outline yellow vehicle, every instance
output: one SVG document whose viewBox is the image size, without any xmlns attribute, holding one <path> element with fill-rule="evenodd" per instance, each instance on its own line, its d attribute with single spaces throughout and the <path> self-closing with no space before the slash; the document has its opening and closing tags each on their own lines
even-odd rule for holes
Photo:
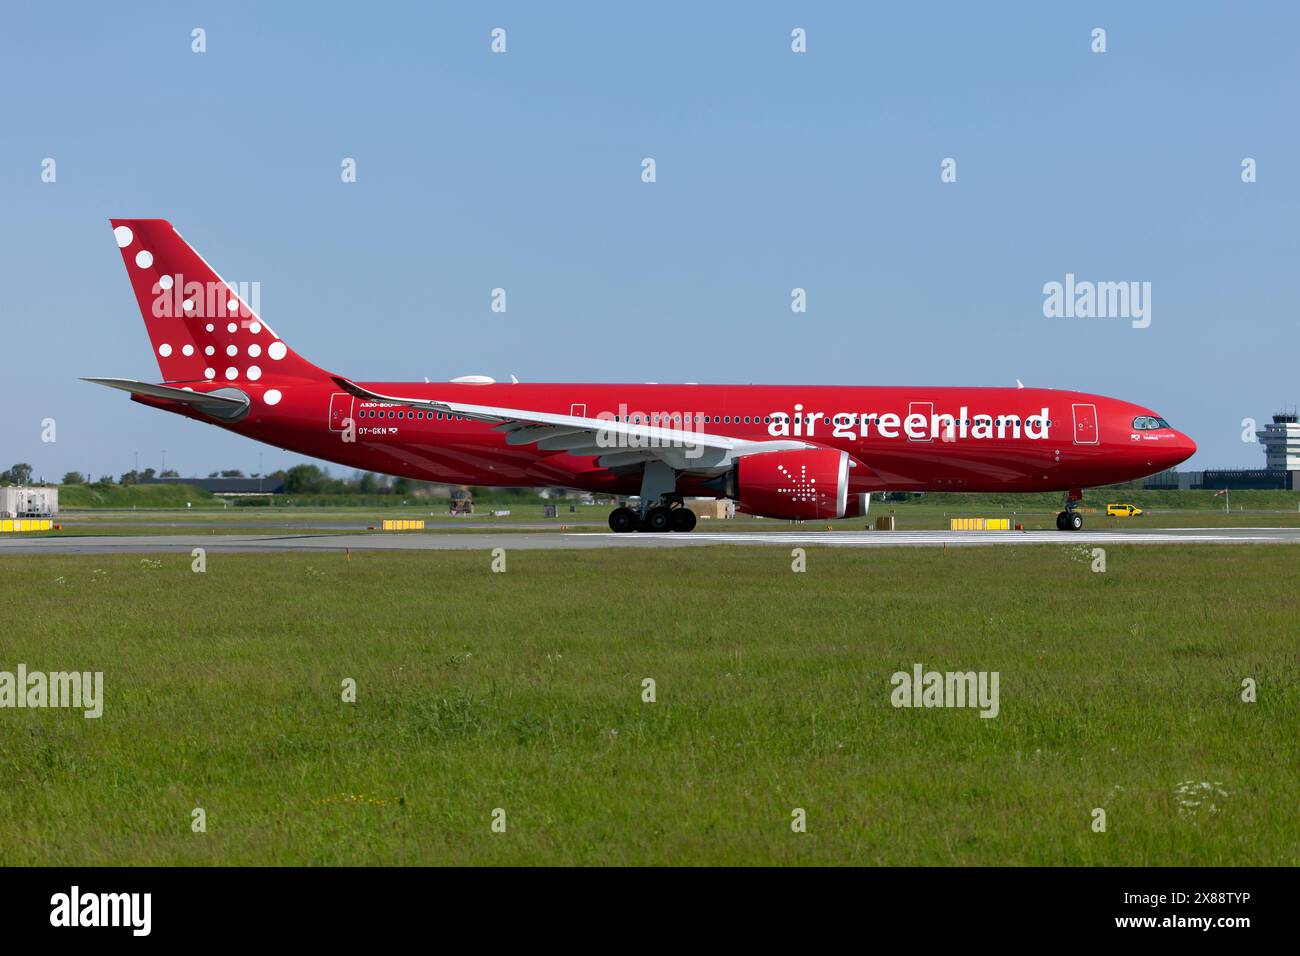
<svg viewBox="0 0 1300 956">
<path fill-rule="evenodd" d="M 1134 505 L 1125 503 L 1111 503 L 1107 505 L 1106 517 L 1133 517 L 1143 515 L 1143 510 Z"/>
</svg>

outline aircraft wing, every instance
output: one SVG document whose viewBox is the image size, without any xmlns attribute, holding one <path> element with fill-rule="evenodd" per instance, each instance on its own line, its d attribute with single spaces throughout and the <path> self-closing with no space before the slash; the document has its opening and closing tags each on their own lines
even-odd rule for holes
<svg viewBox="0 0 1300 956">
<path fill-rule="evenodd" d="M 332 380 L 344 391 L 363 400 L 402 405 L 461 416 L 467 419 L 494 424 L 510 445 L 535 445 L 542 450 L 565 452 L 578 457 L 596 457 L 601 468 L 615 468 L 659 460 L 680 471 L 708 473 L 724 470 L 741 457 L 765 452 L 818 447 L 810 442 L 787 439 L 755 441 L 687 429 L 677 429 L 608 419 L 382 394 L 367 389 L 336 375 Z"/>
</svg>

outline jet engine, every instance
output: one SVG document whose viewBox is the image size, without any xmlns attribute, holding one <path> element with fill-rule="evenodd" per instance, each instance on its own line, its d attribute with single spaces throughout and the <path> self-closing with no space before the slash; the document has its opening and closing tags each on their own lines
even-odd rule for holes
<svg viewBox="0 0 1300 956">
<path fill-rule="evenodd" d="M 845 517 L 848 501 L 849 455 L 843 451 L 827 448 L 770 452 L 747 455 L 739 459 L 734 475 L 734 496 L 741 511 L 762 516 L 786 519 L 823 519 Z"/>
</svg>

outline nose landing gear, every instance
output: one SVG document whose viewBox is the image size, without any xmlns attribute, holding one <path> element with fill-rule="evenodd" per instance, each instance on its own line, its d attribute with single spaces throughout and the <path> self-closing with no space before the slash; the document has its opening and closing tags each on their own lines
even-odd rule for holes
<svg viewBox="0 0 1300 956">
<path fill-rule="evenodd" d="M 1065 530 L 1076 531 L 1082 530 L 1083 525 L 1083 519 L 1082 515 L 1074 511 L 1063 511 L 1057 515 L 1056 525 L 1058 530 L 1067 531 Z"/>
<path fill-rule="evenodd" d="M 1082 500 L 1083 495 L 1082 490 L 1072 489 L 1067 493 L 1064 511 L 1058 513 L 1056 520 L 1057 529 L 1063 531 L 1080 531 L 1083 527 L 1083 516 L 1076 509 L 1077 503 Z"/>
</svg>

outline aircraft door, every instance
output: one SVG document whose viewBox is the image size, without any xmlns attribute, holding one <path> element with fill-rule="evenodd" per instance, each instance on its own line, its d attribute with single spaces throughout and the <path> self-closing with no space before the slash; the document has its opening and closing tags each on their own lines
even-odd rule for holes
<svg viewBox="0 0 1300 956">
<path fill-rule="evenodd" d="M 342 392 L 332 393 L 331 400 L 328 427 L 331 432 L 343 432 L 345 420 L 352 417 L 353 396 Z"/>
<path fill-rule="evenodd" d="M 1098 425 L 1096 408 L 1094 404 L 1076 404 L 1072 405 L 1074 424 L 1074 444 L 1098 444 Z"/>
<path fill-rule="evenodd" d="M 914 442 L 932 442 L 931 424 L 934 407 L 933 402 L 923 401 L 910 401 L 908 411 L 909 417 L 916 414 L 924 416 L 923 437 L 915 438 L 908 434 L 908 440 Z"/>
</svg>

